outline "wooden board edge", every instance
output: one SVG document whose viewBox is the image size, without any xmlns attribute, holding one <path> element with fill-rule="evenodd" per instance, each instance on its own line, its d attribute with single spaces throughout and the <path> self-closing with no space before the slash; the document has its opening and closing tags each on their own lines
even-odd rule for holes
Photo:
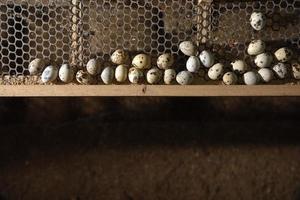
<svg viewBox="0 0 300 200">
<path fill-rule="evenodd" d="M 171 97 L 201 97 L 232 96 L 300 96 L 300 85 L 271 85 L 249 86 L 241 86 L 243 85 L 235 86 L 209 85 L 196 85 L 186 86 L 174 85 L 170 86 L 162 85 L 98 85 L 91 86 L 75 85 L 18 85 L 6 86 L 2 85 L 0 88 L 0 97 L 115 97 L 138 96 L 142 97 L 148 96 Z"/>
</svg>

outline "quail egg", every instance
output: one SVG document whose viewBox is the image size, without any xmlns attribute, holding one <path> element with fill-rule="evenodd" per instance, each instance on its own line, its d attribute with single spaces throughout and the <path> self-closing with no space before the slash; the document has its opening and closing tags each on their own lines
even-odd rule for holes
<svg viewBox="0 0 300 200">
<path fill-rule="evenodd" d="M 56 80 L 58 76 L 58 68 L 55 66 L 51 65 L 47 67 L 46 67 L 42 74 L 41 79 L 43 83 L 48 83 L 52 82 Z"/>
<path fill-rule="evenodd" d="M 176 71 L 173 69 L 167 69 L 166 71 L 165 69 L 164 76 L 164 83 L 168 85 L 172 84 L 175 80 L 176 78 Z"/>
<path fill-rule="evenodd" d="M 300 66 L 299 62 L 295 61 L 292 62 L 293 77 L 298 80 L 300 80 Z"/>
<path fill-rule="evenodd" d="M 134 84 L 136 84 L 141 83 L 144 77 L 143 71 L 141 69 L 133 67 L 134 68 L 130 68 L 129 71 L 128 77 L 130 82 Z"/>
<path fill-rule="evenodd" d="M 75 75 L 75 71 L 74 68 L 67 64 L 64 64 L 60 67 L 59 72 L 59 77 L 61 81 L 65 83 L 69 83 L 73 81 Z"/>
<path fill-rule="evenodd" d="M 260 76 L 262 81 L 266 83 L 267 83 L 271 82 L 274 78 L 274 73 L 271 69 L 267 68 L 263 68 L 259 70 L 258 73 Z"/>
<path fill-rule="evenodd" d="M 209 69 L 208 73 L 208 77 L 212 80 L 217 80 L 221 79 L 224 73 L 224 65 L 222 63 L 218 63 L 214 65 Z"/>
<path fill-rule="evenodd" d="M 194 78 L 192 73 L 188 71 L 182 71 L 178 73 L 176 77 L 176 81 L 181 85 L 188 85 L 192 84 Z"/>
<path fill-rule="evenodd" d="M 157 68 L 153 68 L 149 70 L 146 75 L 147 81 L 150 84 L 158 84 L 162 78 L 163 74 L 162 71 Z"/>
<path fill-rule="evenodd" d="M 196 73 L 199 69 L 201 66 L 199 58 L 195 56 L 190 56 L 192 57 L 189 57 L 188 61 L 187 59 L 186 67 L 189 72 Z"/>
<path fill-rule="evenodd" d="M 128 66 L 126 65 L 120 65 L 116 68 L 115 73 L 115 77 L 118 83 L 119 82 L 125 82 L 127 80 L 128 74 Z"/>
<path fill-rule="evenodd" d="M 210 51 L 205 50 L 201 52 L 199 56 L 200 60 L 204 67 L 209 68 L 212 66 L 213 66 L 214 62 L 215 61 L 214 56 Z"/>
<path fill-rule="evenodd" d="M 98 75 L 101 71 L 101 64 L 100 60 L 96 59 L 92 59 L 90 60 L 89 60 L 86 67 L 87 71 L 90 75 L 94 76 Z"/>
<path fill-rule="evenodd" d="M 249 45 L 247 49 L 247 53 L 250 55 L 258 55 L 264 52 L 265 52 L 266 46 L 265 42 L 261 40 L 253 40 Z"/>
<path fill-rule="evenodd" d="M 164 54 L 162 54 L 162 55 L 158 57 L 157 64 L 158 68 L 163 69 L 167 69 L 171 68 L 174 63 L 174 58 L 172 54 L 168 53 Z"/>
<path fill-rule="evenodd" d="M 181 42 L 179 46 L 180 51 L 185 55 L 188 56 L 196 56 L 198 52 L 197 53 L 197 48 L 193 42 L 189 41 L 183 41 L 185 42 Z"/>
<path fill-rule="evenodd" d="M 104 69 L 101 74 L 101 78 L 104 84 L 109 85 L 107 84 L 111 84 L 113 83 L 114 75 L 115 77 L 114 70 L 112 67 L 107 67 L 105 68 Z"/>
<path fill-rule="evenodd" d="M 123 64 L 127 64 L 129 60 L 129 55 L 125 50 L 121 49 L 117 49 L 111 56 L 111 59 L 112 63 L 119 65 Z"/>
<path fill-rule="evenodd" d="M 282 63 L 280 63 L 276 64 L 273 68 L 273 72 L 274 71 L 276 75 L 279 79 L 283 79 L 287 78 L 288 74 L 288 68 L 286 64 Z"/>
<path fill-rule="evenodd" d="M 79 70 L 76 75 L 76 79 L 78 83 L 85 85 L 93 84 L 94 80 L 94 79 L 89 73 L 82 70 Z"/>
<path fill-rule="evenodd" d="M 231 63 L 233 71 L 234 71 L 239 74 L 243 74 L 248 70 L 248 66 L 245 61 L 241 60 L 237 60 Z"/>
<path fill-rule="evenodd" d="M 263 53 L 261 54 L 260 54 L 256 56 L 254 61 L 257 67 L 261 68 L 265 68 L 270 67 L 271 63 L 272 65 L 273 60 L 273 56 L 269 53 Z"/>
<path fill-rule="evenodd" d="M 265 27 L 266 23 L 266 17 L 263 13 L 259 12 L 253 12 L 251 15 L 250 19 L 250 23 L 253 28 L 254 29 L 258 31 L 262 30 Z"/>
<path fill-rule="evenodd" d="M 30 74 L 31 75 L 37 75 L 42 72 L 45 67 L 46 64 L 44 59 L 37 58 L 32 61 L 30 63 L 28 67 Z"/>
<path fill-rule="evenodd" d="M 148 55 L 144 54 L 140 54 L 135 56 L 132 62 L 132 64 L 135 68 L 142 69 L 149 69 L 151 66 L 151 57 Z"/>
<path fill-rule="evenodd" d="M 280 62 L 283 63 L 290 61 L 293 55 L 293 53 L 290 49 L 283 47 L 285 48 L 281 48 L 276 51 L 275 54 L 276 59 Z"/>
<path fill-rule="evenodd" d="M 259 83 L 260 79 L 259 75 L 255 72 L 251 71 L 247 72 L 243 75 L 243 80 L 246 85 L 257 85 Z"/>
<path fill-rule="evenodd" d="M 228 72 L 224 74 L 223 79 L 223 83 L 227 85 L 235 85 L 237 83 L 238 79 L 237 75 L 233 72 Z"/>
</svg>

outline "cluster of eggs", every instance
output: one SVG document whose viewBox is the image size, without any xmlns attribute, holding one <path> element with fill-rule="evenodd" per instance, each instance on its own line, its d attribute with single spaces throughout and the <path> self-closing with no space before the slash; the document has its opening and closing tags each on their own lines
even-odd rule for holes
<svg viewBox="0 0 300 200">
<path fill-rule="evenodd" d="M 251 69 L 244 60 L 236 60 L 230 63 L 231 66 L 225 66 L 225 64 L 216 61 L 215 57 L 211 51 L 206 50 L 202 51 L 199 55 L 193 43 L 189 41 L 182 42 L 180 45 L 180 49 L 185 55 L 189 57 L 186 63 L 186 67 L 187 71 L 182 72 L 185 76 L 183 83 L 187 84 L 192 82 L 193 76 L 198 74 L 202 67 L 207 68 L 207 75 L 210 80 L 223 80 L 224 85 L 233 85 L 238 84 L 240 76 L 245 85 L 255 85 L 261 82 L 267 83 L 271 81 L 276 77 L 280 79 L 284 79 L 289 77 L 289 72 L 292 71 L 293 76 L 296 79 L 300 79 L 300 65 L 298 61 L 291 61 L 292 70 L 288 62 L 293 58 L 293 53 L 288 47 L 283 47 L 275 51 L 274 55 L 266 51 L 266 43 L 259 39 L 251 42 L 247 48 L 247 52 L 249 55 L 254 57 L 254 63 L 256 67 Z M 256 31 L 260 31 L 266 26 L 266 18 L 261 12 L 253 12 L 250 18 L 250 24 Z M 276 63 L 272 66 L 273 62 L 275 61 L 274 56 L 276 59 Z"/>
<path fill-rule="evenodd" d="M 280 79 L 284 79 L 288 77 L 290 69 L 288 62 L 292 59 L 293 53 L 291 50 L 285 47 L 278 49 L 273 55 L 266 51 L 266 45 L 264 41 L 258 39 L 253 41 L 248 45 L 247 53 L 254 58 L 254 62 L 258 70 L 250 68 L 244 60 L 236 60 L 231 62 L 231 66 L 227 66 L 223 63 L 217 62 L 213 53 L 209 50 L 205 50 L 199 53 L 196 45 L 190 41 L 181 42 L 178 49 L 188 58 L 186 62 L 186 69 L 177 73 L 174 67 L 174 57 L 171 53 L 166 53 L 159 56 L 153 68 L 151 56 L 144 54 L 138 54 L 131 60 L 128 52 L 120 48 L 111 54 L 111 63 L 104 63 L 97 59 L 93 59 L 89 60 L 85 68 L 80 70 L 67 64 L 63 64 L 59 69 L 56 65 L 50 65 L 46 66 L 45 60 L 37 58 L 29 64 L 29 71 L 31 75 L 37 75 L 41 74 L 41 79 L 43 83 L 50 83 L 55 81 L 59 78 L 63 83 L 69 83 L 76 79 L 78 83 L 86 85 L 96 83 L 100 80 L 105 84 L 111 84 L 116 80 L 119 84 L 128 81 L 134 84 L 144 83 L 145 78 L 148 84 L 158 84 L 163 82 L 168 85 L 176 82 L 181 85 L 187 85 L 192 84 L 195 78 L 203 71 L 207 71 L 207 77 L 212 80 L 223 80 L 224 85 L 231 85 L 238 84 L 241 79 L 245 85 L 255 85 L 261 82 L 271 82 L 276 76 Z M 250 18 L 250 24 L 256 31 L 260 31 L 266 26 L 266 19 L 265 15 L 259 12 L 253 12 Z M 292 64 L 292 71 L 295 79 L 300 79 L 300 63 L 295 60 Z M 272 66 L 274 59 L 274 55 L 278 63 Z"/>
<path fill-rule="evenodd" d="M 274 56 L 271 53 L 265 52 L 266 48 L 265 42 L 261 40 L 254 40 L 249 45 L 247 51 L 249 55 L 254 56 L 254 62 L 258 70 L 250 68 L 248 64 L 243 60 L 235 60 L 228 66 L 220 62 L 216 62 L 215 57 L 211 51 L 206 50 L 202 51 L 197 57 L 197 51 L 195 51 L 195 45 L 189 41 L 181 42 L 180 48 L 183 53 L 189 57 L 186 63 L 186 71 L 182 71 L 184 78 L 178 81 L 181 84 L 192 84 L 193 76 L 198 74 L 201 69 L 206 67 L 207 77 L 211 80 L 223 80 L 224 85 L 234 85 L 238 83 L 240 75 L 245 85 L 255 85 L 261 82 L 267 83 L 271 81 L 276 77 L 280 79 L 284 79 L 289 77 L 290 68 L 288 62 L 291 60 L 293 53 L 289 48 L 283 47 L 274 52 Z M 296 79 L 300 79 L 300 67 L 299 62 L 293 61 L 291 66 L 292 66 L 293 77 Z M 274 60 L 273 56 L 277 61 L 276 65 L 271 66 Z"/>
<path fill-rule="evenodd" d="M 33 60 L 29 65 L 29 71 L 31 75 L 41 75 L 41 79 L 43 83 L 50 83 L 55 81 L 59 78 L 63 83 L 71 83 L 75 78 L 78 83 L 86 85 L 97 83 L 100 79 L 105 84 L 112 84 L 116 80 L 119 84 L 129 80 L 130 83 L 137 84 L 142 83 L 146 77 L 146 79 L 149 84 L 158 84 L 163 80 L 165 84 L 172 84 L 176 78 L 176 72 L 172 67 L 174 63 L 174 58 L 172 54 L 167 53 L 160 56 L 157 60 L 157 66 L 152 68 L 152 61 L 151 56 L 144 54 L 138 54 L 131 60 L 128 52 L 122 49 L 117 49 L 111 56 L 111 63 L 117 67 L 113 67 L 110 63 L 104 63 L 97 59 L 93 59 L 89 60 L 85 68 L 77 71 L 76 68 L 64 63 L 60 68 L 54 65 L 50 65 L 46 66 L 45 60 L 38 58 Z"/>
</svg>

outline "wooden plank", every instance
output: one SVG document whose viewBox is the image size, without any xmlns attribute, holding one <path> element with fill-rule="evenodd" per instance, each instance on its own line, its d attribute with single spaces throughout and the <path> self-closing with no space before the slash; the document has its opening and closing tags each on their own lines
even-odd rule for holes
<svg viewBox="0 0 300 200">
<path fill-rule="evenodd" d="M 232 96 L 300 96 L 300 85 L 279 85 L 241 86 L 232 86 L 210 85 L 200 85 L 182 86 L 176 85 L 170 86 L 160 85 L 156 86 L 150 85 L 107 85 L 109 86 L 101 85 L 90 86 L 76 85 L 28 85 L 30 86 L 20 85 L 8 86 L 0 85 L 0 96 L 3 97 L 73 97 L 86 96 L 84 97 L 93 96 L 113 96 L 117 97 L 126 96 L 155 96 L 178 97 L 187 97 Z"/>
</svg>

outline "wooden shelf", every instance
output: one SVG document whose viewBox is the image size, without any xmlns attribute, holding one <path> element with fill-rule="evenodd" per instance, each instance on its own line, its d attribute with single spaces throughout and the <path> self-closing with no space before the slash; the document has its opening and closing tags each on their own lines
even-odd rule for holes
<svg viewBox="0 0 300 200">
<path fill-rule="evenodd" d="M 101 85 L 90 86 L 76 85 L 0 85 L 0 96 L 3 97 L 76 97 L 85 96 L 83 97 L 96 96 L 118 97 L 125 96 L 155 96 L 178 97 L 193 97 L 226 96 L 300 96 L 300 85 L 270 85 L 248 86 L 233 86 L 211 85 L 198 85 L 184 86 L 174 85 L 170 86 L 160 85 L 155 86 L 151 85 L 107 85 L 109 86 Z"/>
</svg>

